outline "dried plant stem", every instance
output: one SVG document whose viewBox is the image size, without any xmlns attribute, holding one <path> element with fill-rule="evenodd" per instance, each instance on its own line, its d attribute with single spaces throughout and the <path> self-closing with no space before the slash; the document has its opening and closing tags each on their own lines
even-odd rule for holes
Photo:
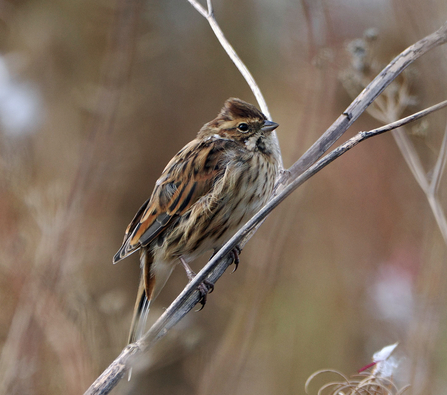
<svg viewBox="0 0 447 395">
<path fill-rule="evenodd" d="M 447 222 L 443 208 L 438 198 L 437 194 L 441 177 L 445 168 L 447 156 L 447 125 L 444 132 L 443 141 L 441 147 L 438 157 L 437 162 L 434 169 L 432 178 L 429 185 L 428 189 L 424 189 L 425 194 L 426 193 L 428 201 L 432 210 L 436 221 L 443 237 L 445 243 L 447 244 Z"/>
<path fill-rule="evenodd" d="M 434 195 L 438 191 L 440 180 L 443 174 L 445 167 L 447 159 L 447 124 L 446 126 L 442 143 L 438 156 L 438 157 L 433 173 L 432 180 L 430 186 L 430 193 Z"/>
<path fill-rule="evenodd" d="M 404 130 L 400 129 L 393 132 L 393 136 L 407 164 L 416 180 L 426 196 L 435 219 L 446 245 L 447 245 L 447 222 L 442 204 L 439 200 L 437 194 L 440 180 L 442 176 L 446 161 L 447 129 L 447 125 L 446 127 L 440 151 L 438 155 L 437 161 L 430 180 L 425 172 L 419 157 L 410 139 Z"/>
<path fill-rule="evenodd" d="M 201 15 L 206 18 L 219 42 L 245 79 L 252 91 L 260 107 L 261 111 L 265 114 L 268 119 L 272 119 L 266 102 L 259 87 L 254 78 L 248 69 L 237 54 L 234 49 L 225 37 L 214 16 L 211 0 L 207 0 L 207 11 L 197 0 L 188 0 Z"/>
<path fill-rule="evenodd" d="M 441 149 L 438 155 L 437 164 L 430 181 L 427 176 L 420 161 L 419 157 L 412 143 L 404 130 L 397 130 L 393 132 L 393 136 L 407 164 L 416 180 L 423 191 L 426 195 L 429 204 L 434 216 L 436 222 L 446 245 L 447 245 L 447 222 L 442 204 L 439 200 L 437 194 L 440 179 L 442 175 L 446 159 L 446 150 L 445 150 L 447 135 L 447 126 L 446 128 Z"/>
<path fill-rule="evenodd" d="M 396 142 L 396 143 L 413 175 L 420 186 L 426 192 L 429 188 L 429 183 L 427 179 L 418 155 L 413 145 L 403 129 L 393 131 L 393 136 Z M 389 119 L 396 119 L 395 117 L 391 118 Z"/>
<path fill-rule="evenodd" d="M 369 134 L 375 135 L 394 130 L 409 123 L 420 119 L 426 116 L 447 106 L 447 99 L 437 104 L 406 117 L 394 122 L 388 124 L 379 128 L 373 130 L 369 132 L 359 132 L 371 137 Z"/>
<path fill-rule="evenodd" d="M 212 0 L 207 0 L 207 10 L 196 0 L 188 0 L 201 15 L 206 18 L 216 37 L 221 45 L 246 81 L 253 93 L 258 103 L 261 110 L 270 121 L 271 117 L 267 104 L 261 91 L 254 78 L 246 66 L 242 61 L 232 46 L 225 37 L 214 16 L 212 4 Z M 276 133 L 275 131 L 273 135 L 275 139 L 276 143 L 279 149 L 279 144 Z M 280 168 L 283 169 L 282 157 L 281 159 Z"/>
<path fill-rule="evenodd" d="M 329 148 L 353 123 L 370 105 L 389 84 L 404 70 L 417 59 L 432 49 L 447 42 L 447 22 L 435 32 L 420 40 L 405 50 L 391 61 L 369 84 L 354 100 L 344 112 L 308 150 L 304 154 L 301 158 L 297 161 L 284 173 L 283 177 L 280 181 L 285 185 L 289 178 L 301 173 L 325 153 Z"/>
<path fill-rule="evenodd" d="M 427 173 L 422 164 L 417 151 L 412 141 L 403 128 L 397 129 L 392 132 L 393 137 L 403 157 L 416 180 L 426 196 L 445 243 L 447 245 L 447 223 L 443 207 L 437 195 L 440 181 L 444 170 L 447 157 L 447 126 L 444 135 L 443 140 L 434 169 L 431 173 Z M 367 109 L 368 113 L 379 121 L 388 123 L 398 119 L 411 101 L 408 79 L 404 76 L 403 81 L 397 83 L 398 89 L 385 91 L 384 94 L 375 101 L 372 106 Z M 368 81 L 368 77 L 363 74 L 363 71 L 355 70 L 359 82 Z M 442 36 L 445 36 L 445 25 L 435 33 L 434 39 L 438 32 L 442 35 L 438 38 L 443 40 Z M 410 48 L 417 49 L 417 43 Z M 345 86 L 349 94 L 350 88 Z"/>
<path fill-rule="evenodd" d="M 414 177 L 425 194 L 437 224 L 446 245 L 447 243 L 447 222 L 443 207 L 437 195 L 440 181 L 445 167 L 447 156 L 447 126 L 446 126 L 442 143 L 435 166 L 430 177 L 426 172 L 422 164 L 416 149 L 403 127 L 392 131 L 393 137 L 402 155 Z M 408 101 L 409 94 L 406 81 L 405 80 L 395 98 L 392 94 L 384 100 L 378 100 L 374 103 L 377 108 L 370 108 L 366 111 L 375 118 L 384 122 L 390 122 L 398 118 L 405 108 Z"/>
</svg>

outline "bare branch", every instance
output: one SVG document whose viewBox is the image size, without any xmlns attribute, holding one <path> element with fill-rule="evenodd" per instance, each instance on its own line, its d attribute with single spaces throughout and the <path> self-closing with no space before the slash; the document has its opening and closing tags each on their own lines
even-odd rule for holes
<svg viewBox="0 0 447 395">
<path fill-rule="evenodd" d="M 447 100 L 439 103 L 428 108 L 401 119 L 379 128 L 366 132 L 361 132 L 368 138 L 373 136 L 379 134 L 393 130 L 426 116 L 447 106 Z"/>
<path fill-rule="evenodd" d="M 415 148 L 406 134 L 404 130 L 394 130 L 393 135 L 395 141 L 413 175 L 420 186 L 424 192 L 428 191 L 429 185 L 428 181 L 425 174 L 422 164 Z"/>
<path fill-rule="evenodd" d="M 200 14 L 206 18 L 219 42 L 244 78 L 252 91 L 258 103 L 261 110 L 269 120 L 272 120 L 267 104 L 263 96 L 261 91 L 254 78 L 246 66 L 242 61 L 232 46 L 225 37 L 214 16 L 212 4 L 212 0 L 207 0 L 208 11 L 199 3 L 195 0 L 188 0 L 196 9 Z M 279 149 L 279 143 L 277 138 L 276 131 L 272 134 Z M 282 157 L 281 159 L 280 168 L 283 169 Z"/>
<path fill-rule="evenodd" d="M 85 395 L 89 394 L 102 395 L 108 394 L 117 384 L 123 376 L 126 370 L 126 366 L 130 357 L 134 355 L 136 352 L 140 351 L 135 343 L 127 346 L 121 353 L 113 362 L 95 381 L 84 394 Z"/>
<path fill-rule="evenodd" d="M 365 110 L 386 87 L 410 64 L 430 50 L 438 46 L 447 42 L 447 21 L 440 29 L 417 42 L 408 48 L 395 58 L 382 71 L 357 97 L 345 111 L 309 149 L 303 156 L 288 169 L 281 180 L 283 184 L 287 184 L 287 178 L 301 173 L 325 153 Z"/>
<path fill-rule="evenodd" d="M 213 11 L 212 0 L 207 0 L 208 14 L 209 15 L 213 15 Z"/>
<path fill-rule="evenodd" d="M 267 104 L 262 94 L 260 89 L 251 73 L 239 57 L 229 42 L 228 42 L 213 15 L 206 17 L 209 23 L 218 40 L 240 72 L 243 76 L 250 87 L 260 107 L 261 111 L 265 114 L 267 118 L 271 120 L 271 115 L 268 108 Z"/>
<path fill-rule="evenodd" d="M 445 243 L 447 245 L 447 222 L 441 198 L 437 195 L 438 191 L 438 187 L 443 173 L 447 156 L 447 127 L 444 133 L 443 142 L 439 151 L 436 163 L 431 173 L 427 174 L 426 170 L 421 162 L 421 158 L 413 142 L 403 127 L 392 132 L 393 137 L 405 161 L 422 190 L 425 194 L 430 206 Z M 374 102 L 372 106 L 367 109 L 368 113 L 378 120 L 384 122 L 391 122 L 399 118 L 400 114 L 407 108 L 408 104 L 412 101 L 410 96 L 408 78 L 403 74 L 403 81 L 396 84 L 397 89 L 384 91 L 384 95 L 377 98 Z M 357 71 L 356 78 L 361 81 L 367 80 L 368 78 L 363 71 Z M 348 92 L 352 91 L 348 85 L 344 85 Z M 437 32 L 442 32 L 445 26 Z M 375 70 L 373 66 L 370 71 Z"/>
<path fill-rule="evenodd" d="M 194 0 L 188 0 L 190 4 L 194 5 L 193 6 L 203 17 L 208 18 L 208 13 L 205 9 L 198 1 Z"/>
<path fill-rule="evenodd" d="M 201 15 L 206 18 L 219 42 L 244 78 L 252 91 L 258 103 L 261 110 L 270 121 L 272 119 L 266 102 L 259 87 L 254 78 L 248 69 L 237 54 L 234 49 L 225 37 L 213 14 L 212 0 L 207 0 L 208 11 L 199 3 L 195 0 L 188 0 Z"/>
</svg>

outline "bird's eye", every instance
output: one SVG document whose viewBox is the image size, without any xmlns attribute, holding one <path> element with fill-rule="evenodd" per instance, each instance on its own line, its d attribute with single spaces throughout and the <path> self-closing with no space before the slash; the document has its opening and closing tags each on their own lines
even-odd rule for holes
<svg viewBox="0 0 447 395">
<path fill-rule="evenodd" d="M 239 131 L 243 132 L 247 132 L 249 130 L 249 126 L 245 123 L 240 123 L 237 127 Z"/>
</svg>

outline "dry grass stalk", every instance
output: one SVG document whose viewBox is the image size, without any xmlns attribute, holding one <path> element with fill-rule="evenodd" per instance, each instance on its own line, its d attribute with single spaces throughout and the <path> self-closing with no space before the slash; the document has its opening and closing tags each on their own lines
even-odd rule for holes
<svg viewBox="0 0 447 395">
<path fill-rule="evenodd" d="M 395 141 L 414 177 L 425 194 L 444 241 L 447 246 L 447 222 L 444 209 L 438 195 L 439 185 L 444 171 L 447 158 L 447 124 L 435 165 L 431 171 L 426 172 L 424 168 L 420 157 L 408 133 L 403 127 L 392 132 Z M 380 69 L 380 65 L 376 58 L 374 42 L 377 38 L 376 34 L 372 35 L 368 30 L 364 38 L 355 40 L 348 44 L 348 50 L 351 56 L 351 67 L 340 76 L 346 90 L 353 99 L 360 90 L 367 86 L 370 80 Z M 368 114 L 381 122 L 388 123 L 396 121 L 409 106 L 414 106 L 417 100 L 410 94 L 411 72 L 401 74 L 401 78 L 394 81 L 392 85 L 379 96 L 367 110 Z"/>
</svg>

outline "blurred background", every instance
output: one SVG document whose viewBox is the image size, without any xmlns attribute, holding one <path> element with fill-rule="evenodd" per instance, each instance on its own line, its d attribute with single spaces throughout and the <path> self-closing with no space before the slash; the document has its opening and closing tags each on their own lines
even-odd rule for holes
<svg viewBox="0 0 447 395">
<path fill-rule="evenodd" d="M 0 394 L 81 394 L 125 347 L 140 273 L 137 255 L 112 266 L 112 256 L 120 246 L 125 228 L 150 193 L 165 164 L 208 121 L 213 119 L 229 96 L 255 102 L 253 95 L 218 43 L 208 25 L 186 0 L 112 1 L 9 0 L 0 3 Z M 445 394 L 447 365 L 446 245 L 428 202 L 390 133 L 361 144 L 314 177 L 275 210 L 242 252 L 238 272 L 221 277 L 203 312 L 191 313 L 137 364 L 131 381 L 122 380 L 113 394 L 302 394 L 307 377 L 317 370 L 330 367 L 350 375 L 369 363 L 374 352 L 391 343 L 400 342 L 395 354 L 400 363 L 395 375 L 397 385 L 412 384 L 411 394 Z M 265 96 L 278 130 L 285 168 L 298 159 L 348 105 L 362 84 L 405 48 L 440 27 L 447 18 L 446 0 L 321 0 L 315 1 L 215 0 L 215 15 L 222 29 L 253 74 Z M 438 47 L 413 64 L 403 78 L 388 89 L 372 114 L 363 114 L 344 138 L 447 99 L 446 47 Z M 404 132 L 430 181 L 445 131 L 447 116 L 445 110 L 408 127 Z M 184 271 L 178 267 L 151 310 L 150 320 L 155 320 L 187 283 Z M 441 179 L 437 198 L 443 215 L 447 181 Z M 198 271 L 206 257 L 193 265 Z M 316 393 L 318 382 L 310 387 Z"/>
</svg>

